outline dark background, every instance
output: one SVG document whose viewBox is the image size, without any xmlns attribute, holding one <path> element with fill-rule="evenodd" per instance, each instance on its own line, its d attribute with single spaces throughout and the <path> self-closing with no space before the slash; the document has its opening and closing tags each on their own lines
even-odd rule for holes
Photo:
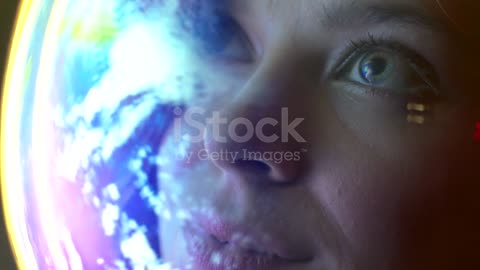
<svg viewBox="0 0 480 270">
<path fill-rule="evenodd" d="M 3 89 L 3 85 L 7 54 L 10 42 L 10 38 L 19 0 L 0 0 L 0 72 L 1 84 L 0 89 Z M 12 253 L 9 246 L 8 238 L 6 231 L 4 215 L 2 206 L 0 208 L 0 270 L 12 270 L 16 269 Z"/>
</svg>

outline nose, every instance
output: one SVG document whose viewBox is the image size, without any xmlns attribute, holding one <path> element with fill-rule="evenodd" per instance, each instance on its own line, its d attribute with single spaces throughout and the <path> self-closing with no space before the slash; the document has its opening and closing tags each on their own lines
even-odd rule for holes
<svg viewBox="0 0 480 270">
<path fill-rule="evenodd" d="M 304 83 L 309 80 L 300 77 L 294 73 L 279 67 L 286 67 L 280 63 L 271 62 L 260 67 L 245 85 L 229 103 L 222 106 L 214 113 L 221 121 L 209 121 L 212 125 L 208 126 L 204 142 L 204 147 L 208 153 L 226 153 L 228 158 L 222 158 L 211 160 L 215 165 L 223 171 L 230 174 L 235 174 L 273 183 L 292 183 L 299 180 L 308 167 L 308 108 L 304 99 L 308 94 L 309 87 Z M 215 125 L 219 122 L 224 125 Z"/>
</svg>

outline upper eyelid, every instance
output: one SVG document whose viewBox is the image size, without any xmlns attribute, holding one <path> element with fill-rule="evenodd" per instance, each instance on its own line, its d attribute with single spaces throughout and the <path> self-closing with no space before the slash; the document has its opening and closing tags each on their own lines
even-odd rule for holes
<svg viewBox="0 0 480 270">
<path fill-rule="evenodd" d="M 368 39 L 364 39 L 357 41 L 351 40 L 348 48 L 344 50 L 340 58 L 340 63 L 336 65 L 334 72 L 336 73 L 340 71 L 355 58 L 358 57 L 358 54 L 363 53 L 376 48 L 390 50 L 395 53 L 399 54 L 406 58 L 408 62 L 416 61 L 420 61 L 422 65 L 426 64 L 430 65 L 427 60 L 426 60 L 416 52 L 408 47 L 399 42 L 383 38 L 377 38 L 369 34 Z"/>
</svg>

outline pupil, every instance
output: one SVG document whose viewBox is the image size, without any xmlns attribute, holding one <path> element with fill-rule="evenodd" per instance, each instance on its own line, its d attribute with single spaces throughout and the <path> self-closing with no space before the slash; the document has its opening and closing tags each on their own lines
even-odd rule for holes
<svg viewBox="0 0 480 270">
<path fill-rule="evenodd" d="M 371 81 L 372 77 L 380 75 L 385 72 L 386 69 L 388 64 L 386 59 L 381 57 L 373 57 L 375 58 L 368 59 L 362 66 L 362 74 L 367 81 Z"/>
</svg>

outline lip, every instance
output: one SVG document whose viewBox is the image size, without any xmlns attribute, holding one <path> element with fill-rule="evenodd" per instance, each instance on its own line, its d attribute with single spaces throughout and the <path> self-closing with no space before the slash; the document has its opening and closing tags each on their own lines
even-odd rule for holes
<svg viewBox="0 0 480 270">
<path fill-rule="evenodd" d="M 203 270 L 236 270 L 278 269 L 289 266 L 299 266 L 311 260 L 311 257 L 294 255 L 288 251 L 288 246 L 284 243 L 280 243 L 272 237 L 264 237 L 267 233 L 256 232 L 243 226 L 228 224 L 217 219 L 209 219 L 198 215 L 194 222 L 189 222 L 185 223 L 184 230 L 188 251 L 194 262 L 194 269 Z"/>
</svg>

